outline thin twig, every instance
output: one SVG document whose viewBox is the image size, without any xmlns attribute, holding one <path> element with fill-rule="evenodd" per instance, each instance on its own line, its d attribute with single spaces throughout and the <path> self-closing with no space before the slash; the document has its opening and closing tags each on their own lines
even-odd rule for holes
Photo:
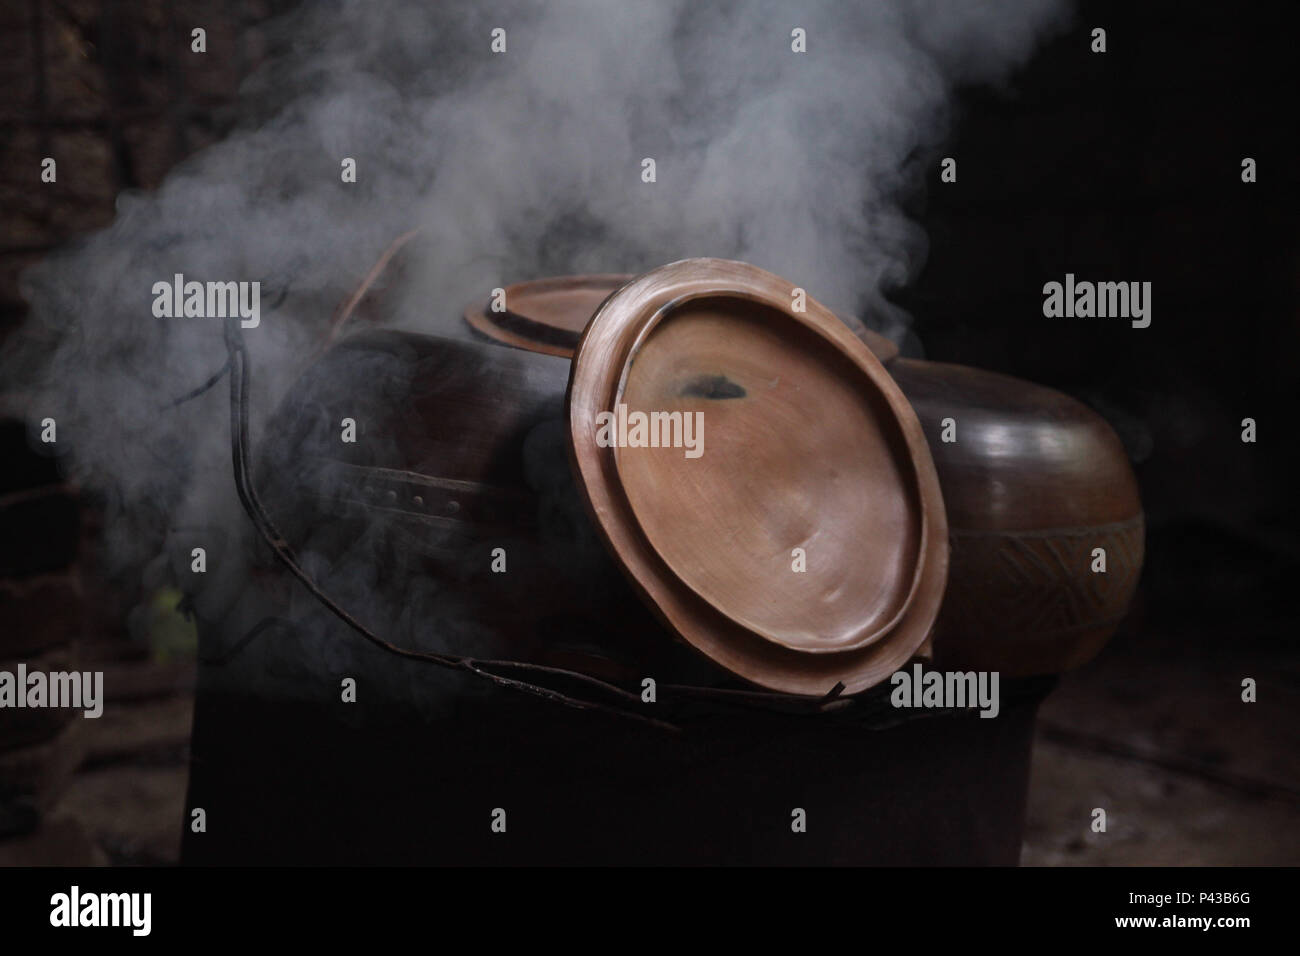
<svg viewBox="0 0 1300 956">
<path fill-rule="evenodd" d="M 334 341 L 342 327 L 346 323 L 378 277 L 382 274 L 391 258 L 412 238 L 420 232 L 418 227 L 399 236 L 390 243 L 377 262 L 373 265 L 360 284 L 347 299 L 342 302 L 332 318 L 323 345 L 322 350 Z"/>
<path fill-rule="evenodd" d="M 220 369 L 201 385 L 179 397 L 161 406 L 161 410 L 168 410 L 200 396 L 215 386 L 231 367 L 231 361 L 228 356 L 226 361 Z"/>
</svg>

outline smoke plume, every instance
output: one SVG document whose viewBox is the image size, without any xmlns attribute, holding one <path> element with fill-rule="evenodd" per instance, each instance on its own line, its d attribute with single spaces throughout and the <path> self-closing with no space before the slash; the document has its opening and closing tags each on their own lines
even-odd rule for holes
<svg viewBox="0 0 1300 956">
<path fill-rule="evenodd" d="M 1002 82 L 1068 14 L 1063 0 L 955 2 L 912 0 L 853 3 L 716 2 L 380 3 L 340 0 L 305 6 L 272 26 L 274 56 L 245 86 L 242 126 L 227 139 L 184 162 L 153 194 L 121 196 L 114 224 L 32 269 L 23 280 L 34 332 L 3 356 L 3 379 L 23 386 L 28 416 L 56 418 L 77 479 L 107 496 L 106 542 L 115 568 L 143 567 L 159 554 L 169 530 L 179 527 L 238 527 L 242 520 L 231 488 L 225 385 L 179 406 L 165 407 L 209 378 L 226 361 L 220 320 L 153 317 L 151 286 L 181 272 L 187 279 L 262 282 L 262 324 L 244 334 L 255 368 L 254 429 L 323 339 L 331 315 L 395 236 L 418 227 L 420 258 L 401 288 L 389 290 L 388 324 L 443 335 L 462 335 L 460 311 L 508 282 L 564 272 L 641 272 L 667 261 L 701 255 L 743 259 L 784 276 L 832 308 L 864 316 L 887 331 L 904 321 L 884 295 L 913 276 L 925 253 L 925 236 L 902 212 L 902 201 L 934 173 L 955 85 Z M 340 163 L 355 158 L 357 182 L 341 182 Z M 505 30 L 505 52 L 490 51 L 496 28 Z M 655 160 L 655 182 L 642 181 L 646 158 Z M 795 30 L 802 30 L 807 52 L 794 52 Z"/>
</svg>

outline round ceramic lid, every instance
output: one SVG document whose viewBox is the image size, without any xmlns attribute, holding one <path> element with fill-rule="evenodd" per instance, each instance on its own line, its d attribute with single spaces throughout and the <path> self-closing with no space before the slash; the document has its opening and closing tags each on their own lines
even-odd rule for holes
<svg viewBox="0 0 1300 956">
<path fill-rule="evenodd" d="M 590 274 L 552 277 L 515 283 L 504 287 L 504 311 L 493 311 L 490 303 L 469 307 L 464 314 L 465 321 L 479 332 L 497 341 L 522 349 L 565 357 L 571 357 L 589 320 L 603 301 L 635 276 L 628 274 Z M 890 339 L 868 329 L 856 319 L 842 318 L 843 322 L 860 338 L 883 363 L 898 355 L 898 348 Z"/>
<path fill-rule="evenodd" d="M 504 311 L 495 311 L 489 306 L 470 307 L 463 315 L 469 324 L 484 335 L 517 348 L 565 357 L 571 356 L 585 326 L 604 299 L 634 276 L 624 274 L 595 274 L 589 275 L 561 276 L 515 283 L 504 288 Z"/>
<path fill-rule="evenodd" d="M 710 258 L 671 263 L 626 283 L 604 300 L 581 337 L 572 364 L 567 410 L 575 469 L 592 513 L 613 554 L 648 602 L 679 636 L 729 671 L 759 685 L 789 693 L 826 694 L 839 682 L 851 694 L 880 682 L 915 654 L 930 632 L 947 578 L 947 528 L 937 477 L 918 419 L 878 359 L 835 315 L 814 300 L 795 295 L 794 284 L 747 264 Z"/>
</svg>

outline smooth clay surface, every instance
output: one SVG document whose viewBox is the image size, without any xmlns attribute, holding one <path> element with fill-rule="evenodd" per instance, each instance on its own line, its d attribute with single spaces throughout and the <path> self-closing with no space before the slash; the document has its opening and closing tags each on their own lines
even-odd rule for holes
<svg viewBox="0 0 1300 956">
<path fill-rule="evenodd" d="M 574 357 L 567 400 L 572 458 L 592 516 L 610 550 L 644 598 L 683 640 L 730 672 L 769 689 L 799 694 L 853 693 L 877 684 L 923 648 L 939 609 L 947 574 L 947 525 L 938 480 L 919 420 L 878 359 L 834 314 L 810 298 L 805 311 L 792 309 L 791 282 L 752 266 L 727 260 L 695 259 L 669 264 L 630 281 L 607 299 L 586 328 Z M 672 445 L 644 446 L 627 430 L 612 442 L 601 440 L 600 422 L 620 408 L 631 426 L 633 414 L 702 415 L 700 455 Z"/>
<path fill-rule="evenodd" d="M 692 415 L 702 425 L 698 458 L 687 457 L 680 448 L 620 447 L 615 452 L 621 483 L 644 534 L 679 578 L 710 604 L 755 633 L 789 648 L 815 652 L 860 647 L 882 636 L 906 607 L 917 578 L 921 538 L 920 508 L 911 461 L 890 408 L 859 370 L 815 333 L 758 304 L 703 297 L 673 310 L 655 326 L 630 363 L 620 400 L 630 409 Z"/>
</svg>

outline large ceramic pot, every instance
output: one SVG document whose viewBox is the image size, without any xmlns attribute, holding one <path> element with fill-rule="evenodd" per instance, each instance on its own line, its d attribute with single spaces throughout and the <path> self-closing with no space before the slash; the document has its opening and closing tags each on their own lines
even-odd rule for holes
<svg viewBox="0 0 1300 956">
<path fill-rule="evenodd" d="M 892 343 L 852 319 L 844 322 L 885 366 L 912 406 L 926 435 L 943 493 L 951 548 L 947 591 L 934 633 L 936 661 L 944 667 L 998 670 L 1013 676 L 1064 671 L 1090 659 L 1113 633 L 1133 598 L 1142 564 L 1144 524 L 1136 482 L 1124 450 L 1107 422 L 1080 402 L 1039 385 L 977 368 L 902 358 Z M 633 279 L 628 275 L 558 277 L 505 287 L 504 300 L 469 308 L 465 317 L 477 331 L 506 345 L 558 355 L 576 351 L 582 332 L 605 301 Z M 700 259 L 701 269 L 725 287 L 725 263 Z M 775 291 L 789 295 L 794 284 L 776 280 Z"/>
<path fill-rule="evenodd" d="M 711 679 L 734 675 L 766 689 L 800 695 L 853 694 L 875 685 L 916 655 L 925 655 L 944 589 L 948 538 L 938 481 L 919 419 L 872 352 L 814 300 L 794 309 L 781 279 L 741 263 L 691 262 L 658 269 L 607 300 L 573 363 L 537 352 L 401 333 L 374 333 L 348 338 L 313 365 L 282 405 L 267 432 L 259 478 L 271 511 L 298 550 L 370 568 L 384 581 L 440 582 L 443 616 L 449 605 L 493 642 L 498 655 L 550 663 L 581 662 L 611 676 L 696 674 L 666 638 L 673 634 L 712 665 Z M 602 415 L 621 406 L 627 417 L 663 415 L 684 442 L 601 441 Z"/>
</svg>

